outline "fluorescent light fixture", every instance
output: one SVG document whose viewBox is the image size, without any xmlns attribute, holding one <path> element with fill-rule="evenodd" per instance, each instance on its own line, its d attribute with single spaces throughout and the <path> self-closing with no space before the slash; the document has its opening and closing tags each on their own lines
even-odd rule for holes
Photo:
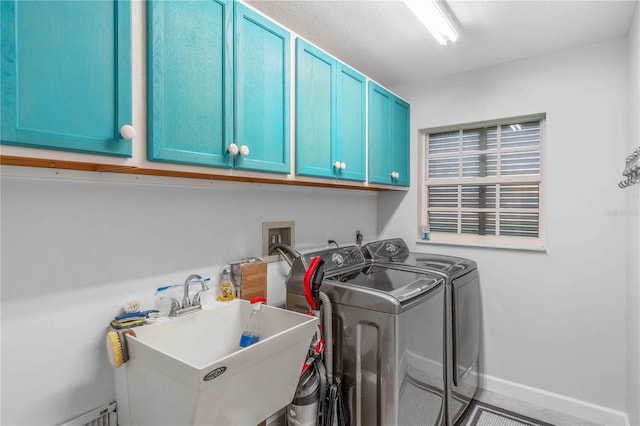
<svg viewBox="0 0 640 426">
<path fill-rule="evenodd" d="M 405 3 L 431 33 L 441 45 L 447 45 L 448 42 L 455 42 L 458 36 L 456 31 L 452 24 L 446 16 L 436 0 L 404 0 Z"/>
</svg>

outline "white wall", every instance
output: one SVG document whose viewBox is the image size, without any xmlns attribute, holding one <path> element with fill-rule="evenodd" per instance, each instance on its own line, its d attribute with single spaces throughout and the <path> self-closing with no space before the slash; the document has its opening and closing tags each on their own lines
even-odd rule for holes
<svg viewBox="0 0 640 426">
<path fill-rule="evenodd" d="M 112 178 L 135 182 L 135 177 L 111 177 L 99 173 L 22 169 L 3 167 L 1 183 L 2 221 L 1 283 L 2 381 L 2 424 L 21 425 L 58 424 L 114 399 L 113 371 L 107 360 L 104 342 L 107 325 L 125 301 L 137 297 L 151 304 L 155 289 L 159 286 L 183 281 L 191 272 L 210 276 L 217 285 L 221 268 L 227 262 L 249 256 L 261 255 L 261 226 L 263 221 L 296 220 L 296 245 L 303 249 L 323 244 L 329 231 L 339 243 L 354 243 L 356 229 L 360 229 L 368 240 L 375 238 L 377 194 L 369 192 L 321 189 L 276 187 L 266 185 L 231 183 L 199 183 L 205 186 L 175 186 L 182 180 L 141 177 L 136 180 L 163 184 L 123 183 L 104 181 Z M 277 304 L 284 301 L 283 280 L 270 266 L 269 302 Z"/>
<path fill-rule="evenodd" d="M 483 385 L 499 392 L 521 391 L 523 397 L 541 397 L 536 402 L 546 404 L 552 399 L 574 398 L 574 414 L 587 416 L 586 405 L 591 404 L 625 412 L 626 391 L 626 295 L 625 218 L 617 213 L 626 209 L 625 195 L 617 188 L 628 147 L 627 44 L 624 38 L 429 81 L 423 84 L 395 88 L 396 92 L 410 101 L 413 142 L 411 149 L 413 178 L 409 195 L 381 194 L 379 198 L 378 230 L 382 237 L 402 236 L 408 241 L 416 241 L 417 197 L 417 129 L 545 112 L 547 116 L 546 165 L 547 191 L 547 253 L 435 245 L 416 245 L 414 249 L 473 258 L 478 262 L 481 276 L 484 344 L 481 369 L 486 376 Z"/>
<path fill-rule="evenodd" d="M 627 387 L 627 411 L 632 425 L 640 425 L 640 243 L 640 185 L 636 185 L 625 190 L 628 201 L 628 212 L 626 216 L 628 223 L 627 247 L 628 279 L 627 302 L 628 321 L 627 336 L 627 370 L 628 374 Z M 629 85 L 629 142 L 627 148 L 628 154 L 640 146 L 640 7 L 636 6 L 635 16 L 628 37 L 628 53 L 629 65 L 628 69 Z"/>
</svg>

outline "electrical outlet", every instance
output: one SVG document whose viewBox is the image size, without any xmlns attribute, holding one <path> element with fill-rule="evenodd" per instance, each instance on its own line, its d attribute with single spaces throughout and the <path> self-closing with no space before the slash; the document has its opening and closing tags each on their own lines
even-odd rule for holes
<svg viewBox="0 0 640 426">
<path fill-rule="evenodd" d="M 282 221 L 280 222 L 263 222 L 262 227 L 262 255 L 265 261 L 269 262 L 284 260 L 280 254 L 269 254 L 269 248 L 274 244 L 285 244 L 294 247 L 295 245 L 295 221 Z"/>
</svg>

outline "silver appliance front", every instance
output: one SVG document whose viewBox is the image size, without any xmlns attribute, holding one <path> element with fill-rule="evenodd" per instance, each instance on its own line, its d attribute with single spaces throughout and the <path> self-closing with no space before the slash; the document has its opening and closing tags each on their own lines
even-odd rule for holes
<svg viewBox="0 0 640 426">
<path fill-rule="evenodd" d="M 445 383 L 443 371 L 444 359 L 444 307 L 445 287 L 441 285 L 414 301 L 402 312 L 395 314 L 342 304 L 332 299 L 334 340 L 336 351 L 334 366 L 335 372 L 343 377 L 343 387 L 350 425 L 364 426 L 375 425 L 445 425 Z M 302 306 L 305 302 L 303 296 L 289 293 L 288 300 L 289 306 Z"/>
<path fill-rule="evenodd" d="M 327 262 L 325 279 L 320 290 L 328 295 L 332 305 L 333 331 L 335 351 L 334 369 L 343 379 L 343 388 L 350 425 L 444 425 L 446 421 L 445 409 L 444 342 L 445 325 L 444 320 L 445 290 L 442 277 L 430 273 L 405 271 L 395 267 L 373 267 L 363 259 L 358 248 L 346 247 L 332 251 L 324 251 L 302 256 L 294 264 L 287 282 L 287 309 L 303 311 L 308 309 L 300 284 L 300 276 L 312 257 L 319 255 Z"/>
<path fill-rule="evenodd" d="M 480 348 L 480 301 L 479 276 L 476 263 L 469 259 L 431 254 L 409 252 L 407 245 L 402 239 L 391 239 L 369 243 L 361 248 L 364 256 L 375 265 L 400 268 L 409 271 L 421 271 L 441 275 L 445 280 L 445 357 L 446 399 L 447 425 L 453 426 L 470 404 L 479 386 L 478 364 Z"/>
<path fill-rule="evenodd" d="M 447 302 L 445 312 L 447 316 L 447 357 L 446 361 L 447 369 L 446 373 L 447 381 L 447 420 L 449 425 L 453 425 L 461 417 L 473 398 L 479 386 L 478 360 L 480 348 L 480 308 L 479 281 L 477 269 L 459 278 L 452 280 L 450 285 L 446 285 L 445 289 Z"/>
<path fill-rule="evenodd" d="M 338 366 L 343 376 L 345 393 L 350 411 L 350 425 L 444 425 L 444 379 L 442 371 L 444 349 L 442 336 L 443 326 L 442 310 L 444 299 L 444 287 L 441 286 L 410 309 L 396 315 L 335 303 L 334 312 L 339 321 L 337 329 L 342 331 L 337 338 L 342 356 Z"/>
</svg>

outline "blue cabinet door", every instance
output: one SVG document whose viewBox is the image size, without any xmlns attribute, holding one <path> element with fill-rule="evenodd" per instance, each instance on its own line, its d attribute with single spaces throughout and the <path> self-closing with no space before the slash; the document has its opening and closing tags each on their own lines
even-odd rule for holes
<svg viewBox="0 0 640 426">
<path fill-rule="evenodd" d="M 3 144 L 127 157 L 131 157 L 132 149 L 131 141 L 123 139 L 119 132 L 120 127 L 132 123 L 131 58 L 131 4 L 127 1 L 7 1 L 1 1 L 1 64 L 2 68 L 1 137 Z"/>
<path fill-rule="evenodd" d="M 239 3 L 235 3 L 234 19 L 235 27 L 234 48 L 235 72 L 235 143 L 239 146 L 247 146 L 250 153 L 245 156 L 238 154 L 235 159 L 235 166 L 241 169 L 288 174 L 290 170 L 290 39 L 289 32 Z"/>
<path fill-rule="evenodd" d="M 337 160 L 344 164 L 347 168 L 336 172 L 339 178 L 357 181 L 364 181 L 366 168 L 365 151 L 366 135 L 365 131 L 366 113 L 366 77 L 337 61 L 337 95 L 335 100 L 336 104 L 336 142 Z"/>
<path fill-rule="evenodd" d="M 334 162 L 337 161 L 333 154 L 335 139 L 335 88 L 335 74 L 336 60 L 298 37 L 296 44 L 296 174 L 300 175 L 331 178 L 335 176 Z"/>
<path fill-rule="evenodd" d="M 300 175 L 361 181 L 365 181 L 365 159 L 366 81 L 365 77 L 301 39 L 297 39 L 296 96 L 296 173 Z"/>
<path fill-rule="evenodd" d="M 384 184 L 400 186 L 409 186 L 410 181 L 409 154 L 409 141 L 410 106 L 405 102 L 375 83 L 369 82 L 369 183 Z"/>
<path fill-rule="evenodd" d="M 233 167 L 233 157 L 225 151 L 233 139 L 232 30 L 233 3 L 221 0 L 199 1 L 174 1 L 152 0 L 147 3 L 148 57 L 148 156 L 150 160 L 208 166 Z"/>
<path fill-rule="evenodd" d="M 392 136 L 391 143 L 391 167 L 396 173 L 395 184 L 401 186 L 410 186 L 409 163 L 410 133 L 409 123 L 410 125 L 410 107 L 408 103 L 394 96 L 392 101 L 391 132 Z"/>
<path fill-rule="evenodd" d="M 393 184 L 393 179 L 391 175 L 390 161 L 391 153 L 390 149 L 391 133 L 391 108 L 393 95 L 373 82 L 369 82 L 369 113 L 368 136 L 369 142 L 368 146 L 369 162 L 369 182 L 380 184 Z"/>
</svg>

